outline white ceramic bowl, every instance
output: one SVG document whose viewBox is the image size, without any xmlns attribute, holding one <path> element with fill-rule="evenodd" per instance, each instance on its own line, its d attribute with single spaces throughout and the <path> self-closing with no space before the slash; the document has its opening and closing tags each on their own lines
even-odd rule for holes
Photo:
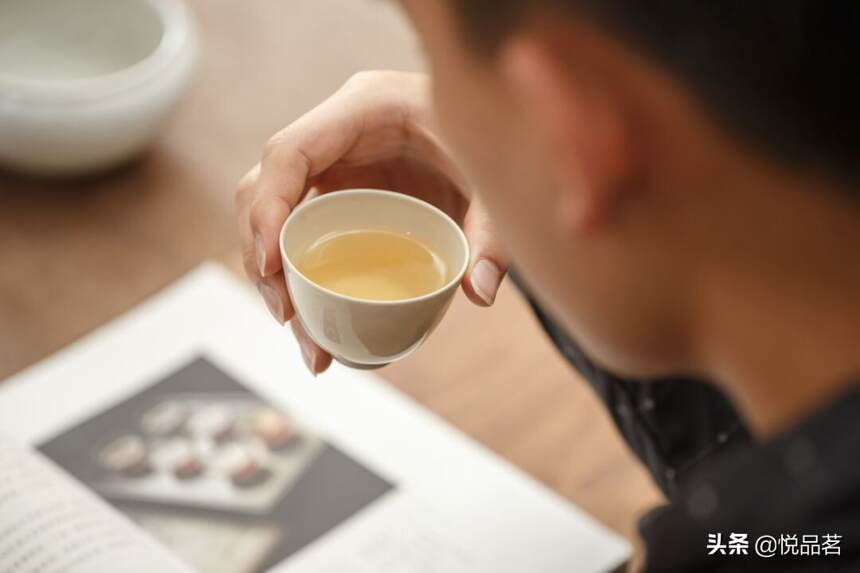
<svg viewBox="0 0 860 573">
<path fill-rule="evenodd" d="M 104 169 L 134 156 L 148 145 L 190 81 L 198 40 L 191 16 L 181 0 L 0 0 L 0 165 L 38 174 L 73 175 Z"/>
</svg>

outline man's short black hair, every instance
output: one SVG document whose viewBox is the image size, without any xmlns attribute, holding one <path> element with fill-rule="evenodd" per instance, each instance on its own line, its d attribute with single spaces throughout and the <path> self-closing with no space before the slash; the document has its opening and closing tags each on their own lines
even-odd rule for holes
<svg viewBox="0 0 860 573">
<path fill-rule="evenodd" d="M 782 161 L 795 166 L 834 175 L 854 185 L 860 182 L 860 96 L 857 58 L 860 54 L 860 2 L 849 0 L 450 0 L 461 14 L 466 31 L 482 50 L 493 50 L 530 15 L 543 10 L 569 11 L 573 15 L 585 15 L 638 49 L 643 49 L 659 64 L 675 75 L 722 125 Z"/>
</svg>

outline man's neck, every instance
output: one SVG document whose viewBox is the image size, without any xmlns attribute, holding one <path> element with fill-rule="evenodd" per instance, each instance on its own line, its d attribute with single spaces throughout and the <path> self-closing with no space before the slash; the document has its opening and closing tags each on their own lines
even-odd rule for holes
<svg viewBox="0 0 860 573">
<path fill-rule="evenodd" d="M 727 336 L 720 344 L 721 365 L 717 370 L 717 378 L 734 400 L 755 434 L 764 438 L 780 433 L 794 425 L 835 399 L 852 385 L 860 385 L 860 306 L 819 305 L 801 300 L 789 304 L 801 305 L 792 312 L 774 301 L 750 296 L 747 303 L 724 309 L 721 331 Z M 746 317 L 736 329 L 730 326 L 732 318 Z"/>
<path fill-rule="evenodd" d="M 707 369 L 730 394 L 755 433 L 763 439 L 782 432 L 826 405 L 854 384 L 860 385 L 860 210 L 836 197 L 831 201 L 818 190 L 809 190 L 809 195 L 789 195 L 782 189 L 781 201 L 767 207 L 768 197 L 780 197 L 764 192 L 750 200 L 751 213 L 739 216 L 740 222 L 726 222 L 727 234 L 723 255 L 707 272 L 700 284 L 700 309 L 703 359 Z M 750 223 L 748 216 L 761 218 L 760 228 L 751 230 L 747 241 L 741 228 Z"/>
</svg>

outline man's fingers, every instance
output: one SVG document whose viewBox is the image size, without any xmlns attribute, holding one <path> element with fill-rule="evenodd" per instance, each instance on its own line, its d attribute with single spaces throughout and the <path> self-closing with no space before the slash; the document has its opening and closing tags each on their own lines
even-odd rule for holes
<svg viewBox="0 0 860 573">
<path fill-rule="evenodd" d="M 493 260 L 488 258 L 479 258 L 473 265 L 468 275 L 468 286 L 464 285 L 467 296 L 475 303 L 484 306 L 491 306 L 495 301 L 496 296 L 506 272 L 502 270 L 500 265 Z"/>
<path fill-rule="evenodd" d="M 292 320 L 290 324 L 295 337 L 299 344 L 301 351 L 303 360 L 311 373 L 316 376 L 328 369 L 332 361 L 332 357 L 315 343 L 311 340 L 297 320 Z"/>
<path fill-rule="evenodd" d="M 361 129 L 361 122 L 353 106 L 345 105 L 336 95 L 331 98 L 271 138 L 265 148 L 255 192 L 250 211 L 250 225 L 255 247 L 257 263 L 261 276 L 269 276 L 281 270 L 278 241 L 281 227 L 293 208 L 299 203 L 314 178 L 341 159 L 357 142 Z"/>
<path fill-rule="evenodd" d="M 469 242 L 471 250 L 471 262 L 463 281 L 464 291 L 472 302 L 481 306 L 491 306 L 494 302 L 499 288 L 508 268 L 507 259 L 496 239 L 492 223 L 488 215 L 476 197 L 472 202 L 466 214 L 464 221 L 464 232 Z"/>
<path fill-rule="evenodd" d="M 235 195 L 235 201 L 237 210 L 241 212 L 243 208 L 247 206 L 251 201 L 256 188 L 257 181 L 260 173 L 261 167 L 260 163 L 257 163 L 239 180 Z"/>
<path fill-rule="evenodd" d="M 288 294 L 284 276 L 280 273 L 272 276 L 260 278 L 256 285 L 259 292 L 265 302 L 267 307 L 275 320 L 283 325 L 294 317 L 294 310 Z"/>
<path fill-rule="evenodd" d="M 256 184 L 260 171 L 259 162 L 240 179 L 235 194 L 235 205 L 238 213 L 239 235 L 242 252 L 244 269 L 248 278 L 257 283 L 260 278 L 259 270 L 256 260 L 256 252 L 249 221 L 250 208 L 256 188 Z"/>
<path fill-rule="evenodd" d="M 254 263 L 260 276 L 265 277 L 273 276 L 282 269 L 279 241 L 281 228 L 289 215 L 294 205 L 290 204 L 282 196 L 268 196 L 259 194 L 251 206 L 249 212 L 249 228 L 251 235 L 249 241 L 253 244 Z"/>
</svg>

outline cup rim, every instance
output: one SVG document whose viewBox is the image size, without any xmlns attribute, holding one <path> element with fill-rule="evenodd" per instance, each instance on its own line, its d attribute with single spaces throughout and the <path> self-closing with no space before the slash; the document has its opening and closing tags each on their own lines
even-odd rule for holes
<svg viewBox="0 0 860 573">
<path fill-rule="evenodd" d="M 420 302 L 434 298 L 461 282 L 471 260 L 471 249 L 465 234 L 458 224 L 446 213 L 437 207 L 425 201 L 402 193 L 384 190 L 358 188 L 334 191 L 323 194 L 302 202 L 292 211 L 283 225 L 279 237 L 279 250 L 290 271 L 295 273 L 314 287 L 327 294 L 345 302 L 356 303 L 382 307 L 395 306 Z M 458 271 L 442 286 L 426 294 L 406 299 L 388 300 L 376 300 L 360 298 L 342 294 L 322 286 L 305 276 L 296 266 L 287 252 L 284 245 L 286 232 L 291 220 L 310 205 L 323 201 L 336 200 L 340 195 L 358 193 L 385 197 L 391 199 L 407 201 L 420 206 L 434 213 L 448 223 L 454 230 L 463 247 L 465 255 L 463 263 Z"/>
<path fill-rule="evenodd" d="M 138 87 L 156 78 L 185 52 L 196 48 L 196 30 L 188 9 L 181 0 L 136 0 L 151 7 L 157 15 L 161 28 L 161 37 L 153 50 L 136 61 L 118 70 L 88 77 L 57 80 L 36 79 L 0 72 L 0 86 L 6 93 L 1 95 L 11 101 L 63 105 L 88 103 L 112 97 Z"/>
</svg>

